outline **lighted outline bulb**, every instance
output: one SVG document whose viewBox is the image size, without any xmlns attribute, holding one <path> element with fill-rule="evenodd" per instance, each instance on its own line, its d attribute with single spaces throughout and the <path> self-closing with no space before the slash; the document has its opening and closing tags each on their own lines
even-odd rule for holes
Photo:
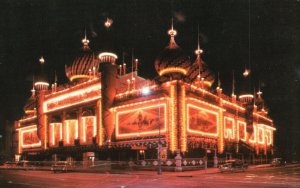
<svg viewBox="0 0 300 188">
<path fill-rule="evenodd" d="M 107 18 L 104 24 L 105 27 L 108 28 L 112 25 L 113 21 L 112 19 L 108 18 Z"/>
</svg>

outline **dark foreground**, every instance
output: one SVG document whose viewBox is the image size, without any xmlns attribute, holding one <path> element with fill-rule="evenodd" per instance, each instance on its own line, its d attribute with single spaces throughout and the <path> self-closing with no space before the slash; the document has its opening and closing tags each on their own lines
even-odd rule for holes
<svg viewBox="0 0 300 188">
<path fill-rule="evenodd" d="M 13 170 L 6 170 L 0 169 L 0 187 L 8 188 L 13 187 L 23 188 L 24 187 L 39 187 L 43 188 L 52 187 L 113 187 L 133 188 L 140 187 L 146 188 L 151 187 L 159 188 L 170 187 L 221 187 L 274 187 L 300 187 L 300 166 L 299 164 L 281 167 L 249 168 L 246 172 L 230 173 L 220 173 L 213 169 L 189 172 L 183 172 L 179 173 L 171 172 L 166 172 L 161 175 L 156 175 L 156 172 L 144 171 L 124 171 L 117 174 L 103 173 L 105 174 L 87 173 L 80 173 L 76 172 L 70 173 L 57 173 L 55 174 L 49 171 L 35 171 Z"/>
</svg>

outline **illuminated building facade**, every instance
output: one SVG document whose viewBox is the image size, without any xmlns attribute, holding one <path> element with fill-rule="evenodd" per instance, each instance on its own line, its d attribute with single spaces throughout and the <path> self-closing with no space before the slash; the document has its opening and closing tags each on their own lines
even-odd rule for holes
<svg viewBox="0 0 300 188">
<path fill-rule="evenodd" d="M 70 65 L 65 67 L 66 75 L 71 82 L 64 86 L 57 86 L 56 80 L 51 86 L 43 76 L 37 77 L 32 90 L 32 95 L 25 106 L 25 116 L 16 122 L 16 129 L 18 133 L 18 155 L 30 159 L 46 158 L 50 160 L 56 158 L 63 160 L 70 158 L 77 160 L 83 160 L 87 157 L 93 156 L 99 159 L 118 159 L 125 160 L 136 157 L 136 150 L 142 150 L 148 159 L 157 157 L 157 149 L 159 141 L 167 154 L 167 158 L 173 158 L 175 153 L 179 151 L 185 157 L 203 157 L 208 150 L 216 151 L 218 156 L 229 154 L 233 157 L 242 154 L 246 157 L 248 155 L 272 155 L 274 131 L 273 121 L 267 116 L 260 90 L 256 95 L 247 93 L 237 97 L 234 93 L 234 88 L 231 96 L 223 95 L 220 81 L 216 90 L 210 88 L 215 80 L 214 74 L 209 70 L 208 66 L 201 58 L 202 51 L 199 45 L 195 52 L 196 56 L 194 63 L 175 42 L 176 31 L 173 27 L 169 30 L 170 42 L 157 58 L 154 63 L 158 76 L 152 80 L 144 79 L 137 74 L 138 60 L 133 60 L 131 72 L 127 73 L 126 64 L 116 65 L 117 55 L 111 52 L 93 53 L 89 47 L 89 41 L 86 37 L 82 40 L 83 46 L 82 52 Z M 40 58 L 41 68 L 45 61 Z"/>
</svg>

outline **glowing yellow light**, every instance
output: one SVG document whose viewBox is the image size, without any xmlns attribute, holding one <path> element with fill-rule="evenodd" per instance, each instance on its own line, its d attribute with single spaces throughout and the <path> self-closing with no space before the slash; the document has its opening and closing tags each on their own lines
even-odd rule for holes
<svg viewBox="0 0 300 188">
<path fill-rule="evenodd" d="M 260 113 L 253 112 L 253 115 L 256 116 L 257 116 L 267 121 L 272 122 L 274 121 L 264 116 L 259 114 Z M 274 127 L 274 129 L 275 129 L 275 128 Z"/>
<path fill-rule="evenodd" d="M 23 123 L 27 121 L 31 121 L 37 118 L 35 117 L 37 116 L 31 116 L 33 117 L 25 118 L 18 121 L 21 123 Z"/>
<path fill-rule="evenodd" d="M 35 86 L 40 85 L 47 86 L 48 88 L 49 84 L 50 83 L 44 82 L 35 82 L 34 86 L 35 84 Z"/>
<path fill-rule="evenodd" d="M 167 67 L 169 68 L 162 69 L 159 73 L 160 77 L 161 76 L 168 73 L 180 73 L 184 75 L 188 74 L 187 73 L 187 70 L 184 69 L 179 67 Z"/>
<path fill-rule="evenodd" d="M 173 152 L 175 152 L 177 148 L 176 145 L 176 116 L 175 105 L 176 101 L 175 96 L 175 87 L 176 86 L 172 85 L 170 87 L 170 103 L 171 119 L 170 136 L 171 141 L 170 144 L 170 150 Z"/>
<path fill-rule="evenodd" d="M 187 140 L 186 125 L 187 127 L 186 122 L 186 101 L 185 97 L 186 99 L 185 87 L 183 84 L 181 87 L 181 110 L 180 108 L 181 112 L 181 139 L 180 137 L 181 145 L 181 150 L 182 152 L 186 152 L 187 150 Z"/>
<path fill-rule="evenodd" d="M 81 75 L 72 75 L 70 78 L 71 82 L 72 81 L 76 79 L 92 79 L 97 77 L 95 76 L 87 75 L 83 75 L 79 74 Z"/>
<path fill-rule="evenodd" d="M 219 116 L 218 112 L 217 112 L 196 106 L 191 104 L 187 104 L 187 109 L 188 109 L 187 111 L 189 112 L 189 108 L 194 108 L 208 113 L 213 114 L 216 118 L 216 124 L 217 122 L 216 129 L 217 127 L 216 132 L 217 133 L 209 133 L 201 131 L 195 130 L 190 129 L 190 122 L 189 124 L 190 116 L 189 118 L 190 114 L 188 113 L 187 114 L 187 131 L 191 133 L 194 133 L 204 135 L 217 137 L 218 136 L 219 128 L 219 121 L 218 123 Z"/>
<path fill-rule="evenodd" d="M 241 95 L 240 94 L 239 99 L 246 98 L 254 98 L 254 96 L 250 94 L 245 94 L 247 95 Z"/>
<path fill-rule="evenodd" d="M 128 110 L 121 110 L 116 112 L 116 136 L 117 138 L 126 137 L 130 137 L 144 135 L 149 135 L 158 134 L 159 132 L 158 130 L 154 131 L 146 131 L 138 133 L 132 133 L 120 134 L 119 131 L 119 115 L 121 114 L 125 114 L 127 113 L 136 111 L 141 110 L 155 108 L 160 108 L 162 105 L 164 109 L 164 129 L 161 130 L 162 133 L 166 132 L 167 119 L 166 114 L 166 105 L 164 102 L 163 104 L 147 106 L 143 107 L 136 108 Z"/>
<path fill-rule="evenodd" d="M 108 52 L 102 52 L 104 53 L 100 53 L 98 57 L 100 58 L 98 59 L 101 59 L 106 56 L 108 56 L 112 57 L 116 59 L 118 58 L 116 54 Z"/>
</svg>

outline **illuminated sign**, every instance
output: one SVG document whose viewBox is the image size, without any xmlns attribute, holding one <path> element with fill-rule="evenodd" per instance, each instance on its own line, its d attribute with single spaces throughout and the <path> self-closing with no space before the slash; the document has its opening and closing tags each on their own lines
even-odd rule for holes
<svg viewBox="0 0 300 188">
<path fill-rule="evenodd" d="M 188 132 L 211 136 L 218 136 L 218 113 L 214 111 L 213 111 L 190 104 L 188 104 L 187 107 L 188 109 L 187 118 Z"/>
<path fill-rule="evenodd" d="M 20 129 L 20 133 L 21 147 L 24 148 L 28 148 L 37 147 L 41 146 L 41 142 L 38 137 L 37 134 L 37 129 L 35 124 L 34 126 L 30 126 L 30 128 L 24 127 L 26 128 Z"/>
<path fill-rule="evenodd" d="M 166 113 L 166 104 L 160 104 L 156 105 L 148 106 L 138 108 L 134 108 L 129 110 L 120 111 L 116 112 L 116 136 L 119 137 L 129 137 L 136 136 L 153 135 L 157 135 L 159 132 L 159 127 L 160 125 L 161 132 L 166 132 L 166 120 L 167 122 Z"/>
<path fill-rule="evenodd" d="M 58 96 L 57 97 L 46 100 L 43 105 L 44 111 L 45 113 L 61 109 L 79 104 L 85 103 L 94 100 L 99 99 L 101 96 L 101 84 L 97 84 L 90 87 L 74 91 Z"/>
</svg>

